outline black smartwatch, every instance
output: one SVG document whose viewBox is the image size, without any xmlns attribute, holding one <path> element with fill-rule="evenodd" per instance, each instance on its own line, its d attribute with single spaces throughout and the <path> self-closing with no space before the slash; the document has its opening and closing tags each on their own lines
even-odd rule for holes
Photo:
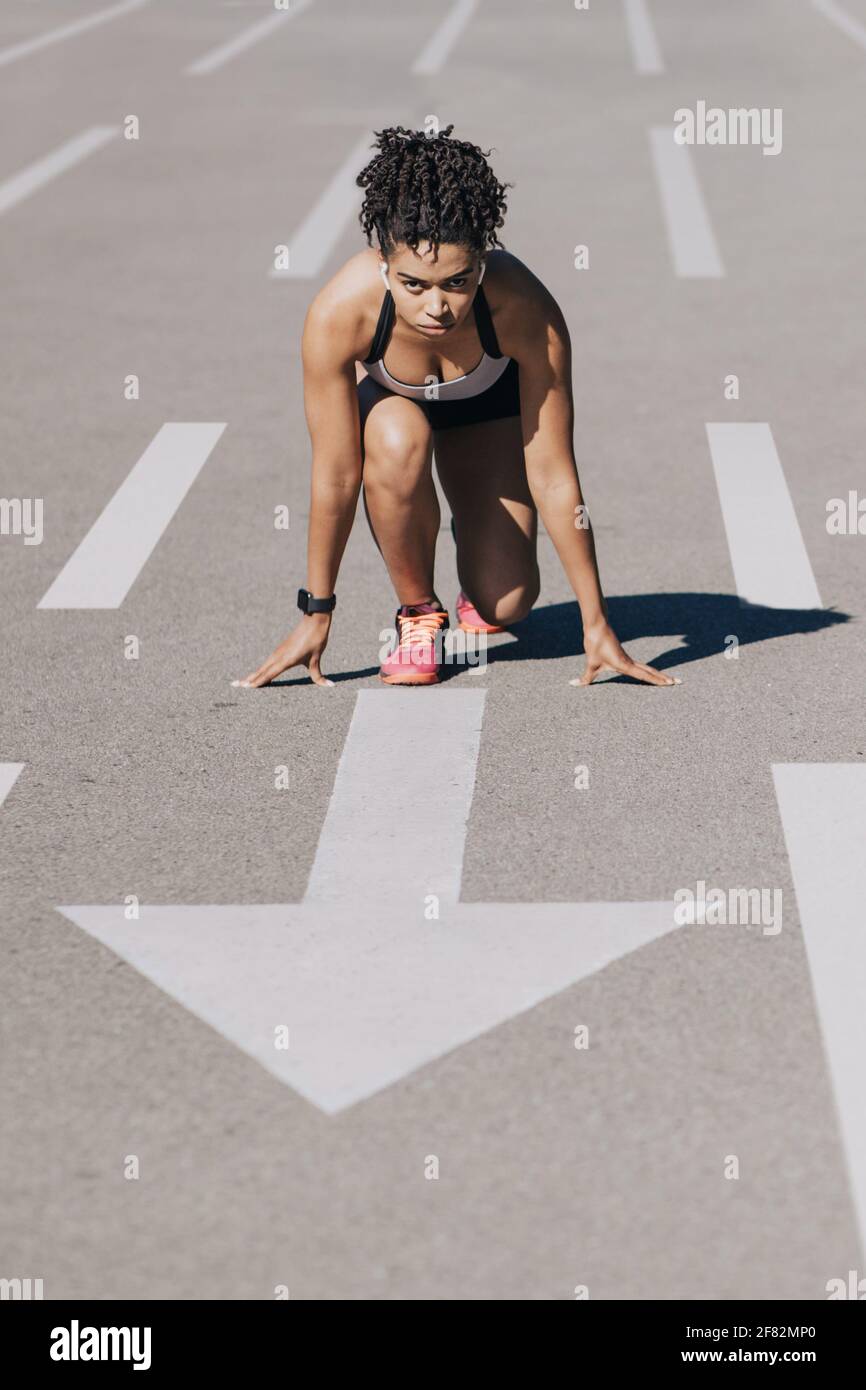
<svg viewBox="0 0 866 1390">
<path fill-rule="evenodd" d="M 316 598 L 306 589 L 300 588 L 298 592 L 298 607 L 306 614 L 326 612 L 332 612 L 336 604 L 336 594 L 326 598 Z"/>
</svg>

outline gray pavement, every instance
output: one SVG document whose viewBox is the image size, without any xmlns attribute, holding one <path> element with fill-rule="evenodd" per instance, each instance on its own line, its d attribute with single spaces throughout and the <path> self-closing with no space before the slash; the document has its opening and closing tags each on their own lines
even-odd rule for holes
<svg viewBox="0 0 866 1390">
<path fill-rule="evenodd" d="M 274 13 L 272 5 L 152 1 L 3 63 L 3 53 L 99 9 L 102 0 L 32 0 L 0 14 L 0 186 L 96 126 L 119 132 L 0 213 L 7 328 L 0 341 L 4 405 L 3 498 L 44 498 L 44 540 L 1 535 L 0 762 L 24 764 L 0 806 L 3 1278 L 43 1278 L 46 1298 L 268 1299 L 284 1284 L 293 1299 L 571 1299 L 585 1285 L 591 1299 L 824 1299 L 828 1280 L 864 1266 L 866 1115 L 853 1090 L 862 1033 L 854 1015 L 866 971 L 862 866 L 851 853 L 824 883 L 820 836 L 838 809 L 837 843 L 863 831 L 866 536 L 828 533 L 827 500 L 866 490 L 862 242 L 866 0 L 845 0 L 848 32 L 806 0 L 649 0 L 663 71 L 639 73 L 620 0 L 591 0 L 587 12 L 550 0 L 481 0 L 430 75 L 411 71 L 449 10 L 389 1 L 316 0 L 207 74 L 185 69 Z M 231 688 L 294 625 L 294 593 L 304 579 L 309 466 L 299 355 L 300 324 L 312 293 L 362 241 L 351 217 L 316 276 L 276 279 L 268 272 L 366 129 L 385 121 L 416 125 L 430 112 L 494 153 L 496 173 L 514 183 L 504 240 L 558 296 L 573 334 L 577 453 L 614 627 L 632 654 L 682 676 L 680 687 L 654 691 L 621 681 L 574 689 L 582 665 L 579 612 L 548 537 L 541 535 L 542 598 L 478 676 L 462 669 L 422 700 L 486 691 L 462 860 L 461 904 L 525 904 L 525 932 L 544 932 L 542 904 L 655 904 L 696 883 L 781 889 L 784 927 L 698 924 L 660 935 L 503 1007 L 498 1021 L 448 1045 L 448 1010 L 421 1066 L 392 1039 L 394 1079 L 331 1114 L 262 1064 L 230 1030 L 235 986 L 250 1000 L 262 943 L 243 927 L 209 969 L 173 973 L 172 918 L 163 944 L 147 942 L 147 918 L 105 941 L 58 910 L 65 906 L 302 904 L 361 692 L 388 701 L 377 675 L 380 631 L 393 623 L 394 597 L 360 509 L 338 582 L 340 601 L 324 667 L 337 686 L 319 691 L 298 672 L 260 693 Z M 38 608 L 39 603 L 165 422 L 223 422 L 226 427 L 118 608 Z M 742 513 L 723 515 L 705 425 L 768 422 L 822 608 L 744 606 L 732 558 Z M 687 150 L 724 268 L 716 278 L 678 276 L 647 132 L 696 102 L 784 111 L 783 152 L 725 145 Z M 852 765 L 850 800 L 807 823 L 795 863 L 772 772 L 781 764 Z M 493 942 L 468 991 L 480 1009 L 512 966 Z M 453 605 L 457 581 L 445 499 L 436 588 Z M 764 568 L 784 569 L 786 544 L 768 517 Z M 334 1056 L 353 1047 L 353 1013 L 346 1014 Z M 378 1045 L 388 1018 L 357 1022 Z M 396 909 L 381 881 L 383 934 Z M 411 763 L 421 793 L 425 777 L 423 743 Z M 574 269 L 575 245 L 589 246 L 589 269 Z M 279 505 L 290 507 L 289 531 L 273 528 Z M 140 399 L 123 398 L 128 375 L 139 376 Z"/>
</svg>

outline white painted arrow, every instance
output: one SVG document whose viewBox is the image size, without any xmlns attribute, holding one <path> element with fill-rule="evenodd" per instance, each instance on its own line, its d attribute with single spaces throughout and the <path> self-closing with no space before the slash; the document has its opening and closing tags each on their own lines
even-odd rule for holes
<svg viewBox="0 0 866 1390">
<path fill-rule="evenodd" d="M 460 904 L 459 899 L 463 854 L 481 732 L 485 692 L 439 690 L 362 691 L 358 696 L 304 900 L 295 905 L 141 906 L 139 920 L 127 921 L 121 906 L 64 906 L 60 911 L 323 1111 L 331 1114 L 357 1102 L 675 928 L 672 902 Z M 282 1024 L 289 1029 L 289 1049 L 277 1050 L 274 1031 Z M 438 900 L 438 918 L 428 918 L 433 894 Z"/>
<path fill-rule="evenodd" d="M 2 805 L 11 790 L 24 767 L 25 763 L 0 763 L 0 805 Z"/>
</svg>

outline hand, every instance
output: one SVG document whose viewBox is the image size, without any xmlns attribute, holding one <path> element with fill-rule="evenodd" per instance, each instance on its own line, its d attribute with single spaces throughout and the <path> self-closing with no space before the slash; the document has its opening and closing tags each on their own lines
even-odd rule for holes
<svg viewBox="0 0 866 1390">
<path fill-rule="evenodd" d="M 320 668 L 320 658 L 326 646 L 330 629 L 331 613 L 304 615 L 297 626 L 285 641 L 278 646 L 264 664 L 242 680 L 231 682 L 236 686 L 258 688 L 268 684 L 284 672 L 297 665 L 307 666 L 312 681 L 317 685 L 331 687 L 335 683 L 322 675 Z"/>
<path fill-rule="evenodd" d="M 653 685 L 669 685 L 681 683 L 680 679 L 667 676 L 649 665 L 637 662 L 630 658 L 621 645 L 609 623 L 605 620 L 584 630 L 584 647 L 586 658 L 586 667 L 582 677 L 571 680 L 569 684 L 582 686 L 589 685 L 602 670 L 610 670 Z"/>
</svg>

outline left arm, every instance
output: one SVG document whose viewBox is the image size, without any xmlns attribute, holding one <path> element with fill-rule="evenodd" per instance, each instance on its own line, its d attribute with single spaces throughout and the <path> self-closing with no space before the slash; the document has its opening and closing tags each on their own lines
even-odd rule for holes
<svg viewBox="0 0 866 1390">
<path fill-rule="evenodd" d="M 633 661 L 623 649 L 609 623 L 599 575 L 593 532 L 583 497 L 573 450 L 574 411 L 571 378 L 571 347 L 567 327 L 558 305 L 542 284 L 533 278 L 528 312 L 523 312 L 514 353 L 519 363 L 522 433 L 527 476 L 531 495 L 576 596 L 581 611 L 586 659 L 585 673 L 575 684 L 589 685 L 602 670 L 609 669 L 650 684 L 669 685 L 679 682 L 646 664 Z"/>
</svg>

